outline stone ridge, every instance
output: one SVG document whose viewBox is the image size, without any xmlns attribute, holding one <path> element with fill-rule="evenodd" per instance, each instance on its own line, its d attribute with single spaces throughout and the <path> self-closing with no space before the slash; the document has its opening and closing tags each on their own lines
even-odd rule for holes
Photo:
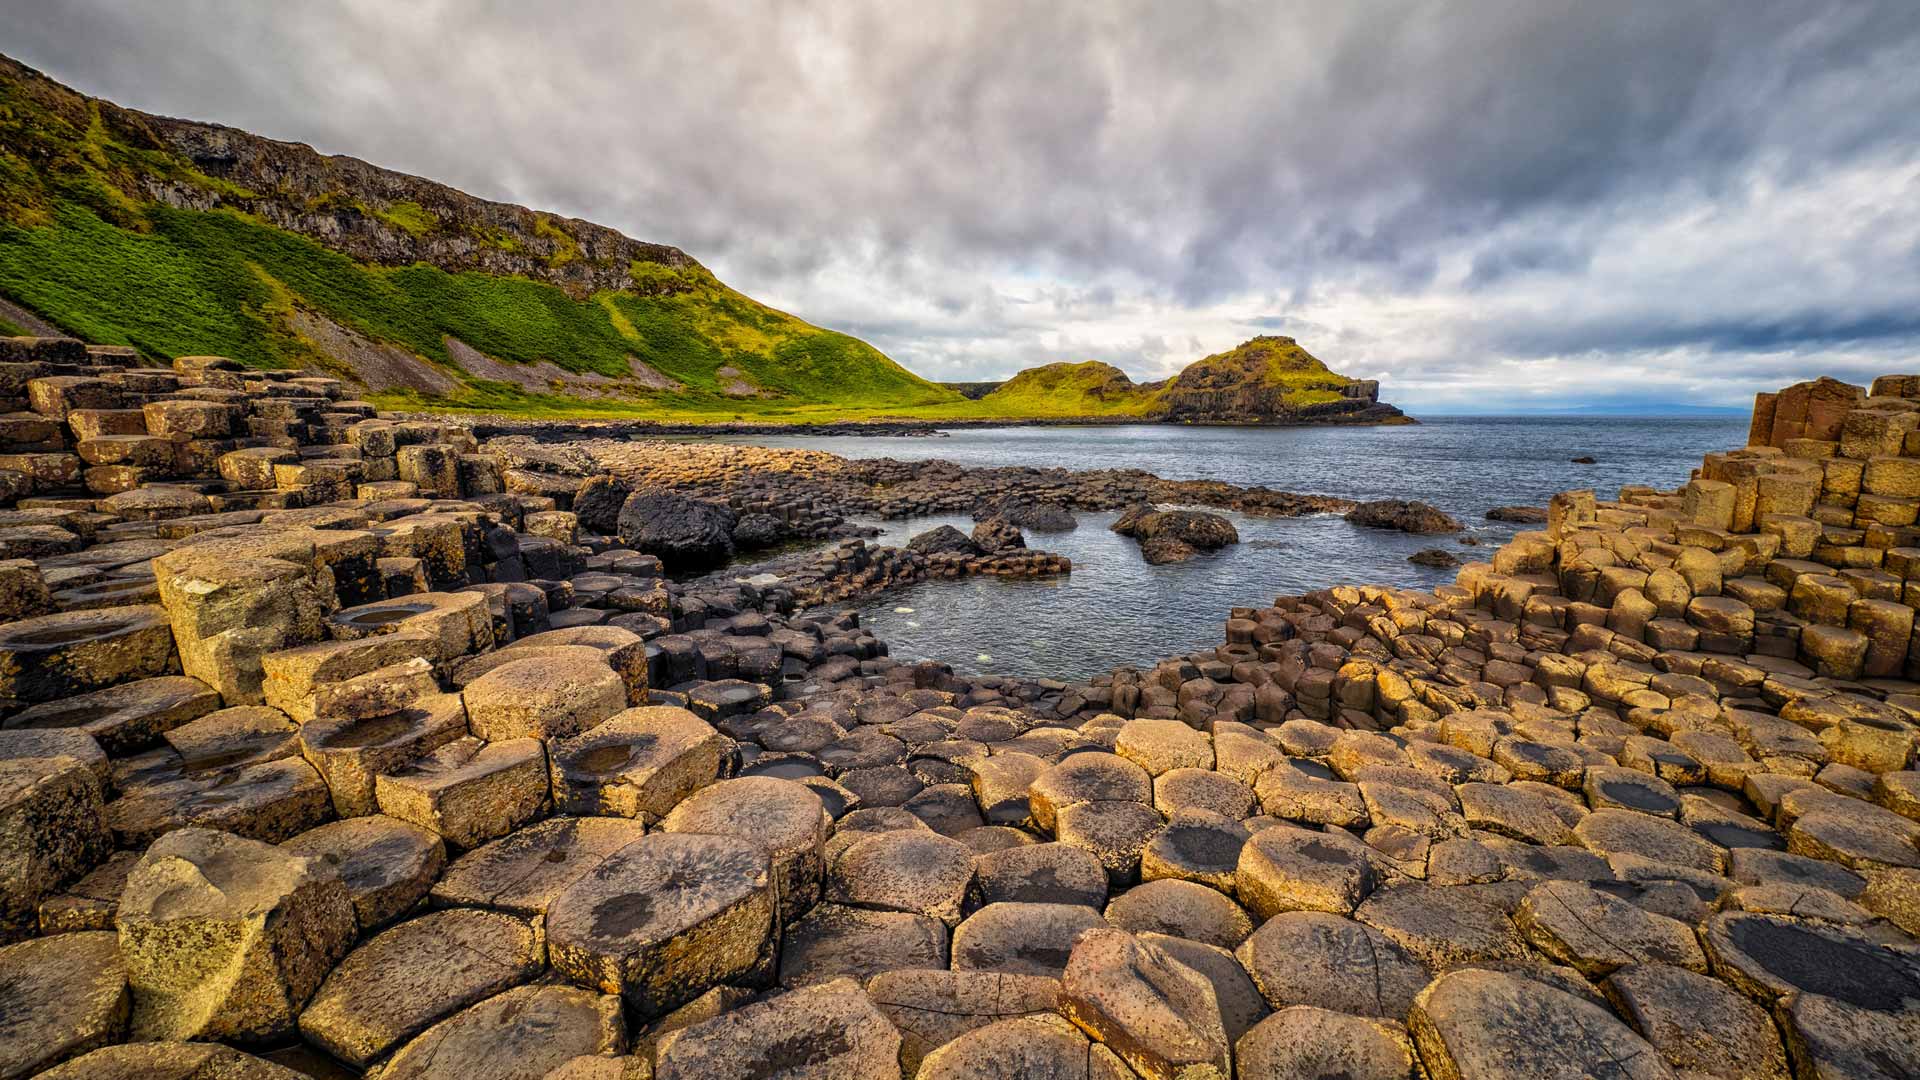
<svg viewBox="0 0 1920 1080">
<path fill-rule="evenodd" d="M 344 155 L 324 155 L 305 144 L 280 141 L 222 125 L 147 114 L 77 92 L 12 59 L 0 55 L 0 86 L 71 118 L 97 112 L 101 123 L 131 146 L 163 152 L 190 169 L 146 170 L 128 179 L 128 194 L 187 209 L 231 208 L 308 237 L 363 262 L 392 266 L 424 262 L 451 271 L 471 270 L 496 275 L 519 275 L 560 286 L 577 297 L 612 288 L 654 293 L 675 288 L 670 279 L 635 280 L 629 265 L 636 262 L 705 275 L 704 267 L 678 248 L 630 239 L 612 228 L 475 197 L 437 182 L 383 168 Z"/>
<path fill-rule="evenodd" d="M 978 1077 L 1471 1077 L 1920 1076 L 1920 525 L 1920 377 L 1780 393 L 1750 446 L 1710 455 L 1682 489 L 1557 494 L 1540 523 L 1432 591 L 1341 585 L 1227 613 L 1220 645 L 1081 682 L 958 674 L 938 661 L 902 661 L 839 603 L 942 577 L 1070 573 L 1019 531 L 1074 527 L 1071 511 L 1166 499 L 1284 516 L 1340 501 L 1124 470 L 986 469 L 717 444 L 538 441 L 380 415 L 329 378 L 193 356 L 148 369 L 132 351 L 62 339 L 0 338 L 0 947 L 0 1075 L 60 1080 L 141 1075 L 297 1077 L 343 1065 L 391 1080 L 579 1080 L 618 1076 L 971 1080 Z M 970 512 L 979 527 L 924 532 L 904 549 L 868 546 L 847 516 Z M 802 540 L 826 542 L 758 564 L 737 557 Z"/>
</svg>

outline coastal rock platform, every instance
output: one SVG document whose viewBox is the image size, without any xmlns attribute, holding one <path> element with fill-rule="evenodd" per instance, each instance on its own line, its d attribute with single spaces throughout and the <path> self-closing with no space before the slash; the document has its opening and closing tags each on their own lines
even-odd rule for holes
<svg viewBox="0 0 1920 1080">
<path fill-rule="evenodd" d="M 959 675 L 938 662 L 903 663 L 839 604 L 929 578 L 1071 572 L 1011 522 L 902 549 L 867 544 L 853 519 L 970 512 L 1012 499 L 1076 512 L 1159 504 L 1277 514 L 1350 511 L 1346 500 L 1102 471 L 976 470 L 709 444 L 476 438 L 460 424 L 383 418 L 326 377 L 185 357 L 165 368 L 67 339 L 2 339 L 0 554 L 0 1077 L 572 1077 L 1909 1077 L 1920 1073 L 1920 638 L 1920 377 L 1789 388 L 1757 408 L 1752 445 L 1711 455 L 1683 489 L 1559 494 L 1540 523 L 1432 592 L 1345 585 L 1226 612 L 1219 646 L 1087 681 Z"/>
</svg>

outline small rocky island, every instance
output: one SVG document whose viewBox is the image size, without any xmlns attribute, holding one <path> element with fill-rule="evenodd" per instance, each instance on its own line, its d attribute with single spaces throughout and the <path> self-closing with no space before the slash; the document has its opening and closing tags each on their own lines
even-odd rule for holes
<svg viewBox="0 0 1920 1080">
<path fill-rule="evenodd" d="M 19 337 L 0 341 L 0 618 L 0 1000 L 0 1076 L 607 1080 L 614 1078 L 1429 1077 L 1909 1077 L 1920 1073 L 1920 638 L 1920 376 L 1795 386 L 1759 400 L 1750 445 L 1710 455 L 1683 489 L 1559 494 L 1541 523 L 1431 592 L 1347 584 L 1225 611 L 1218 645 L 1085 681 L 960 675 L 939 662 L 901 663 L 842 605 L 904 583 L 965 576 L 1068 574 L 1039 528 L 1112 509 L 1147 546 L 1231 543 L 1214 514 L 1348 513 L 1349 501 L 1119 471 L 987 470 L 710 444 L 476 436 L 462 423 L 385 417 L 330 377 L 191 356 L 155 366 L 126 348 Z M 852 518 L 979 514 L 900 548 L 870 545 Z"/>
</svg>

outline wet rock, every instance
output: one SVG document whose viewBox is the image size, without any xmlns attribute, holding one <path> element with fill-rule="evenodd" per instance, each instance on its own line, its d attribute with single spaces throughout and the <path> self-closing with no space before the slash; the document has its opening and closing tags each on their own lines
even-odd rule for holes
<svg viewBox="0 0 1920 1080">
<path fill-rule="evenodd" d="M 130 875 L 116 918 L 120 948 L 133 994 L 131 1033 L 135 1039 L 223 1038 L 262 1041 L 291 1034 L 297 1013 L 336 961 L 348 951 L 358 931 L 351 899 L 335 871 L 321 860 L 302 857 L 260 842 L 188 827 L 168 834 L 153 844 Z"/>
<path fill-rule="evenodd" d="M 348 1064 L 363 1068 L 443 1018 L 535 976 L 543 965 L 542 949 L 533 928 L 523 921 L 496 912 L 458 909 L 424 914 L 380 933 L 347 955 L 327 978 L 298 1018 L 301 1036 Z"/>
<path fill-rule="evenodd" d="M 1347 513 L 1344 518 L 1351 523 L 1365 527 L 1396 530 L 1416 534 L 1438 534 L 1458 532 L 1463 527 L 1455 519 L 1429 504 L 1417 501 L 1387 499 L 1362 503 Z"/>
<path fill-rule="evenodd" d="M 380 1072 L 380 1080 L 471 1080 L 483 1076 L 495 1080 L 544 1080 L 548 1073 L 580 1055 L 618 1054 L 626 1048 L 627 1036 L 618 999 L 565 985 L 520 986 L 489 998 L 437 1024 L 403 1046 Z"/>
<path fill-rule="evenodd" d="M 1107 925 L 1094 908 L 1063 904 L 1001 902 L 988 904 L 962 922 L 954 931 L 952 946 L 952 968 L 957 971 L 992 971 L 1017 974 L 1057 977 L 1065 970 L 1074 942 L 1084 930 Z"/>
<path fill-rule="evenodd" d="M 131 1007 L 126 972 L 119 957 L 117 936 L 98 931 L 55 935 L 0 948 L 0 1077 L 23 1078 L 124 1037 Z"/>
<path fill-rule="evenodd" d="M 1407 562 L 1421 566 L 1442 569 L 1451 569 L 1461 565 L 1461 560 L 1446 549 L 1438 548 L 1426 548 L 1408 557 Z"/>
<path fill-rule="evenodd" d="M 732 511 L 720 505 L 668 492 L 636 491 L 624 501 L 617 520 L 619 540 L 628 548 L 659 557 L 666 566 L 676 569 L 701 569 L 719 565 L 733 553 L 732 531 L 737 521 Z"/>
<path fill-rule="evenodd" d="M 949 957 L 949 935 L 946 926 L 937 919 L 898 911 L 876 911 L 823 901 L 784 930 L 778 972 L 780 984 L 790 987 L 810 985 L 850 976 L 861 980 L 889 971 L 946 967 Z"/>
<path fill-rule="evenodd" d="M 1070 531 L 1077 527 L 1077 521 L 1069 509 L 1061 504 L 1014 497 L 999 499 L 973 511 L 974 520 L 979 521 L 1003 520 L 1014 526 L 1042 533 Z"/>
<path fill-rule="evenodd" d="M 667 1036 L 658 1050 L 655 1075 L 659 1080 L 755 1080 L 778 1077 L 818 1077 L 839 1080 L 892 1080 L 900 1074 L 900 1034 L 857 983 L 849 979 L 798 990 L 736 1010 Z"/>
<path fill-rule="evenodd" d="M 777 900 L 765 850 L 740 838 L 667 832 L 646 836 L 613 853 L 569 885 L 551 902 L 546 919 L 549 954 L 555 970 L 576 984 L 619 994 L 637 1015 L 652 1018 L 693 999 L 719 983 L 750 979 L 769 960 Z"/>
<path fill-rule="evenodd" d="M 945 554 L 970 555 L 980 554 L 981 550 L 965 533 L 950 525 L 943 525 L 936 528 L 916 535 L 909 540 L 905 550 L 923 555 Z"/>
<path fill-rule="evenodd" d="M 1145 1078 L 1225 1078 L 1231 1075 L 1230 1048 L 1211 983 L 1157 946 L 1119 930 L 1092 929 L 1077 939 L 1061 981 L 1061 1012 L 1113 1051 Z"/>
<path fill-rule="evenodd" d="M 1279 1010 L 1241 1037 L 1233 1047 L 1238 1075 L 1245 1077 L 1285 1077 L 1303 1080 L 1408 1080 L 1416 1075 L 1413 1050 L 1405 1028 L 1399 1022 L 1364 1018 L 1304 1005 Z"/>
<path fill-rule="evenodd" d="M 1421 993 L 1409 1016 L 1409 1025 L 1420 1057 L 1430 1075 L 1499 1078 L 1581 1078 L 1600 1076 L 1654 1080 L 1678 1080 L 1653 1047 L 1599 1005 L 1511 974 L 1481 970 L 1465 970 L 1443 975 Z"/>
<path fill-rule="evenodd" d="M 1546 524 L 1549 517 L 1546 509 L 1528 506 L 1503 506 L 1491 509 L 1484 515 L 1486 520 L 1522 524 Z"/>
<path fill-rule="evenodd" d="M 989 553 L 1017 549 L 1024 549 L 1027 545 L 1018 527 L 1003 517 L 992 517 L 981 521 L 973 529 L 970 538 L 973 545 L 983 552 Z"/>
</svg>

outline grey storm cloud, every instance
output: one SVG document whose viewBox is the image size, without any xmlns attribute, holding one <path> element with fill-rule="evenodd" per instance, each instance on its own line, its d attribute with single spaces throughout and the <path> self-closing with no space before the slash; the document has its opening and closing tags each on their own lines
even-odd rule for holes
<svg viewBox="0 0 1920 1080">
<path fill-rule="evenodd" d="M 1438 408 L 1484 402 L 1487 388 L 1528 385 L 1528 401 L 1640 395 L 1735 401 L 1767 376 L 1912 363 L 1920 260 L 1920 4 L 1538 0 L 1526 3 L 1304 2 L 790 3 L 247 2 L 0 0 L 5 50 L 75 86 L 137 108 L 228 123 L 681 245 L 744 291 L 869 338 L 911 367 L 937 378 L 1000 377 L 1028 363 L 1098 357 L 1150 379 L 1258 329 L 1287 328 L 1341 371 L 1387 380 L 1388 397 Z"/>
</svg>

